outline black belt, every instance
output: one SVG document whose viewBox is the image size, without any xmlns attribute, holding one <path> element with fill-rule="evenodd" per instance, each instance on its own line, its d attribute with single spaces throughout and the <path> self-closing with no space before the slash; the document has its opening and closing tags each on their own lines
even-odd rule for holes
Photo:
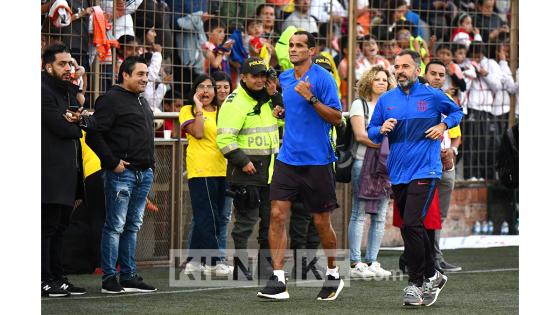
<svg viewBox="0 0 560 315">
<path fill-rule="evenodd" d="M 129 165 L 131 164 L 125 166 L 125 168 L 126 168 L 133 171 L 145 171 L 151 167 L 147 166 L 148 167 L 141 166 Z"/>
</svg>

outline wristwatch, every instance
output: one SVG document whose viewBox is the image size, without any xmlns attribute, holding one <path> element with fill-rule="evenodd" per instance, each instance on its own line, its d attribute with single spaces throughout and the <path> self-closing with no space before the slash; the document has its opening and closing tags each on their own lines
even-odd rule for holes
<svg viewBox="0 0 560 315">
<path fill-rule="evenodd" d="M 313 95 L 312 96 L 308 101 L 311 105 L 313 105 L 319 101 L 317 97 Z"/>
<path fill-rule="evenodd" d="M 451 147 L 452 150 L 455 156 L 459 155 L 458 154 L 458 148 L 456 147 Z"/>
</svg>

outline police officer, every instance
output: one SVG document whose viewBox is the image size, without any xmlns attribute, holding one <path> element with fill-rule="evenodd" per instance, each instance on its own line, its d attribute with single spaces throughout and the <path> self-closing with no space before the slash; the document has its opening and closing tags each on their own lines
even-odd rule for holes
<svg viewBox="0 0 560 315">
<path fill-rule="evenodd" d="M 268 238 L 268 230 L 270 214 L 269 184 L 273 167 L 273 155 L 278 153 L 279 139 L 277 119 L 272 115 L 272 108 L 276 106 L 282 106 L 282 96 L 277 90 L 278 83 L 273 72 L 268 70 L 263 59 L 256 57 L 251 57 L 246 60 L 242 66 L 240 86 L 227 97 L 220 110 L 218 121 L 218 133 L 217 140 L 218 146 L 228 161 L 226 179 L 230 187 L 229 192 L 233 194 L 236 218 L 232 232 L 232 236 L 236 252 L 234 263 L 234 279 L 238 279 L 239 271 L 243 272 L 248 280 L 252 279 L 251 272 L 247 267 L 246 259 L 247 255 L 246 251 L 248 240 L 258 219 L 260 218 L 258 238 L 259 247 L 259 278 L 268 278 L 272 272 L 270 261 Z M 240 264 L 241 260 L 246 263 Z"/>
</svg>

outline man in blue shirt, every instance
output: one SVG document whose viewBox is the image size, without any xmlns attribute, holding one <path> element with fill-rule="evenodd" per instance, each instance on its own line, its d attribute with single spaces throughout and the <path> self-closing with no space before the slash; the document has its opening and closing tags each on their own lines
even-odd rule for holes
<svg viewBox="0 0 560 315">
<path fill-rule="evenodd" d="M 335 81 L 328 71 L 312 62 L 316 39 L 313 35 L 305 31 L 298 31 L 289 39 L 289 56 L 294 68 L 283 72 L 279 78 L 283 93 L 284 109 L 275 109 L 277 116 L 285 116 L 285 129 L 282 146 L 275 164 L 270 191 L 270 198 L 272 202 L 271 217 L 269 228 L 269 240 L 274 272 L 264 288 L 258 293 L 258 297 L 280 300 L 289 299 L 283 270 L 285 249 L 287 245 L 286 223 L 292 203 L 298 196 L 307 211 L 311 212 L 324 249 L 328 257 L 327 279 L 317 297 L 318 300 L 335 300 L 344 286 L 335 263 L 336 235 L 331 224 L 331 211 L 338 207 L 336 198 L 334 172 L 332 164 L 336 159 L 329 134 L 332 125 L 339 125 L 342 119 L 340 102 Z"/>
<path fill-rule="evenodd" d="M 403 305 L 423 305 L 430 306 L 435 302 L 439 293 L 447 281 L 447 277 L 436 271 L 433 256 L 433 230 L 427 230 L 425 225 L 429 217 L 428 210 L 438 186 L 442 173 L 442 165 L 440 157 L 440 138 L 445 130 L 457 126 L 463 115 L 460 108 L 440 90 L 419 83 L 417 79 L 420 73 L 420 57 L 418 53 L 410 50 L 404 50 L 396 56 L 394 68 L 399 87 L 381 95 L 375 109 L 368 130 L 368 136 L 375 143 L 381 143 L 384 135 L 389 138 L 390 152 L 387 163 L 395 201 L 400 215 L 404 222 L 401 228 L 405 250 L 405 256 L 408 263 L 409 285 L 404 289 Z M 442 114 L 448 116 L 442 121 Z"/>
</svg>

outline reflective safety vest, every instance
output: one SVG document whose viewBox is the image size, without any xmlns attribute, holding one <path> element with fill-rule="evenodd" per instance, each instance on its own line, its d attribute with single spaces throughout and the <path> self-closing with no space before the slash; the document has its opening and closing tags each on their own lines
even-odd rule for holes
<svg viewBox="0 0 560 315">
<path fill-rule="evenodd" d="M 278 120 L 273 116 L 270 101 L 265 103 L 260 106 L 260 113 L 256 109 L 257 101 L 248 95 L 241 85 L 226 98 L 220 109 L 217 128 L 217 144 L 220 150 L 224 155 L 236 149 L 241 149 L 247 156 L 269 156 L 278 153 L 279 149 L 279 143 Z M 269 171 L 269 175 L 273 172 Z M 270 165 L 273 165 L 272 160 Z"/>
</svg>

